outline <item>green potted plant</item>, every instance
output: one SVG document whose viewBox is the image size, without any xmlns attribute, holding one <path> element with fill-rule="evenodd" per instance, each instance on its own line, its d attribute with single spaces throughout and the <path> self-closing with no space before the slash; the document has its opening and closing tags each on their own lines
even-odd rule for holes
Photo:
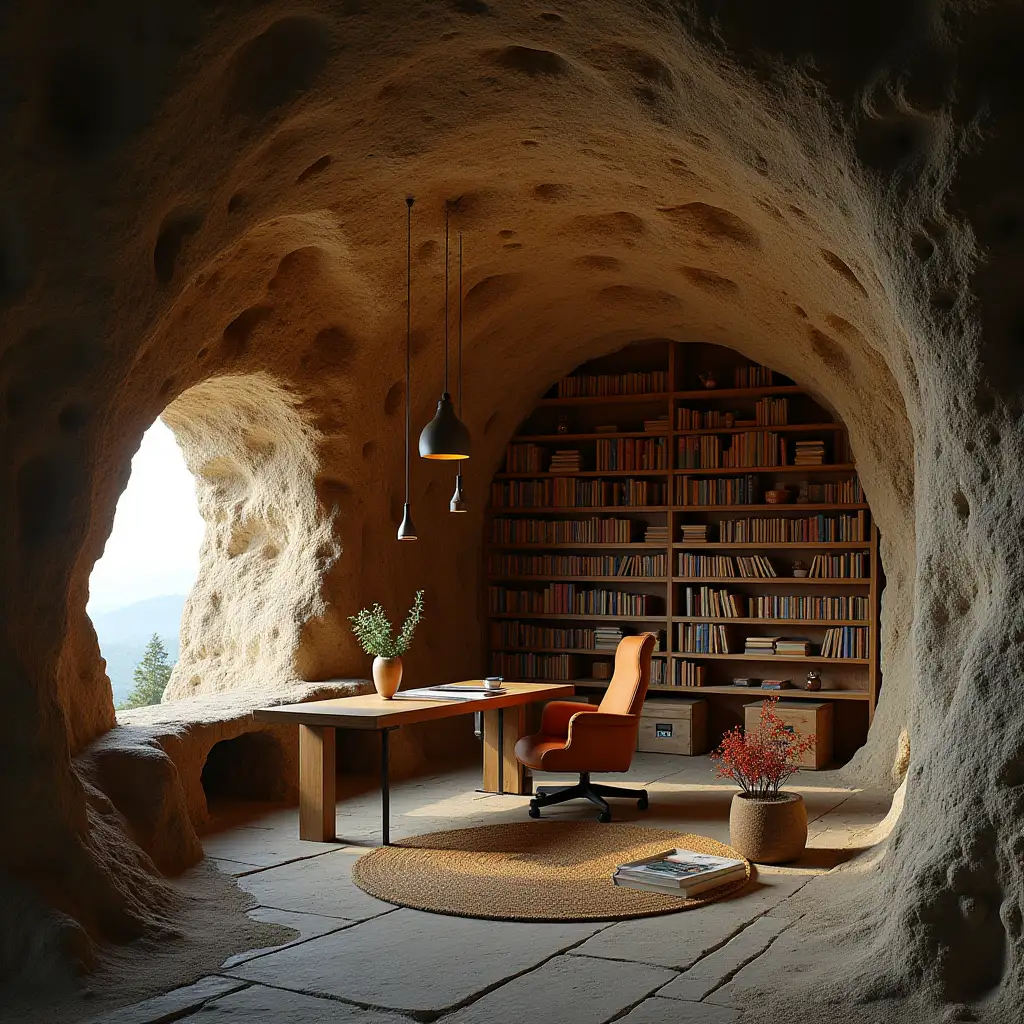
<svg viewBox="0 0 1024 1024">
<path fill-rule="evenodd" d="M 402 679 L 402 657 L 410 647 L 415 630 L 423 615 L 423 590 L 417 590 L 414 603 L 396 636 L 385 609 L 378 602 L 350 617 L 352 629 L 357 641 L 364 652 L 374 657 L 372 672 L 375 688 L 383 699 L 390 700 L 398 690 Z"/>
<path fill-rule="evenodd" d="M 784 782 L 800 769 L 799 760 L 815 745 L 813 736 L 802 737 L 789 730 L 775 712 L 776 698 L 769 698 L 762 704 L 760 720 L 756 730 L 733 729 L 726 733 L 719 747 L 711 756 L 717 765 L 717 777 L 730 779 L 740 786 L 741 792 L 734 795 L 730 811 L 730 844 L 748 860 L 767 864 L 779 864 L 796 859 L 804 850 L 807 838 L 807 815 L 802 795 L 780 789 Z"/>
</svg>

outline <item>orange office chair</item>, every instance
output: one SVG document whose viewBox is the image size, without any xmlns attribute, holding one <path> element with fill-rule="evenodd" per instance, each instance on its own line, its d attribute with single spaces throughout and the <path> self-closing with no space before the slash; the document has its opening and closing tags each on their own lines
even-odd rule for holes
<svg viewBox="0 0 1024 1024">
<path fill-rule="evenodd" d="M 627 790 L 590 782 L 590 772 L 624 772 L 629 769 L 636 744 L 641 710 L 649 683 L 652 653 L 657 639 L 652 632 L 623 638 L 616 649 L 614 673 L 599 707 L 568 701 L 553 701 L 544 706 L 540 733 L 521 738 L 516 744 L 515 755 L 522 764 L 536 770 L 579 772 L 579 783 L 567 788 L 539 787 L 531 801 L 529 811 L 531 818 L 540 818 L 540 808 L 584 797 L 600 808 L 599 822 L 611 822 L 611 810 L 604 796 L 636 798 L 638 809 L 645 810 L 649 804 L 646 790 Z"/>
</svg>

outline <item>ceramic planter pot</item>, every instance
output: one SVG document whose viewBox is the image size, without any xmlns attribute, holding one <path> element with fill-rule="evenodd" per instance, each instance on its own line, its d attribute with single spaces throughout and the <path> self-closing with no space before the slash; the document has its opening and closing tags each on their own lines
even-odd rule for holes
<svg viewBox="0 0 1024 1024">
<path fill-rule="evenodd" d="M 378 656 L 374 659 L 372 667 L 372 676 L 376 691 L 383 699 L 388 700 L 392 699 L 399 688 L 402 679 L 403 669 L 401 657 L 386 658 Z"/>
<path fill-rule="evenodd" d="M 751 798 L 741 793 L 733 795 L 730 813 L 730 845 L 748 860 L 765 864 L 781 864 L 797 859 L 805 848 L 808 833 L 806 808 L 801 795 L 784 791 L 777 800 Z"/>
</svg>

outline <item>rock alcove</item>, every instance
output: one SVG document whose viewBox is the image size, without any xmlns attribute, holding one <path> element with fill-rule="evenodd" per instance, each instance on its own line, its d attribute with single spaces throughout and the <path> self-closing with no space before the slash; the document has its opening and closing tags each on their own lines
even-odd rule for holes
<svg viewBox="0 0 1024 1024">
<path fill-rule="evenodd" d="M 905 809 L 842 959 L 828 966 L 830 999 L 946 1001 L 958 1015 L 969 1002 L 1007 1020 L 1018 1002 L 1022 952 L 1020 653 L 1020 221 L 1015 182 L 1020 133 L 1013 77 L 1024 21 L 1011 5 L 795 3 L 784 11 L 665 3 L 416 5 L 385 2 L 295 8 L 283 1 L 249 9 L 182 3 L 73 10 L 15 2 L 0 21 L 0 48 L 11 71 L 0 97 L 6 139 L 0 207 L 0 309 L 4 538 L 0 805 L 10 826 L 0 853 L 0 883 L 17 911 L 0 923 L 0 970 L 49 978 L 90 960 L 94 944 L 138 934 L 164 899 L 159 836 L 146 853 L 75 759 L 112 734 L 115 712 L 85 608 L 87 584 L 143 428 L 165 409 L 196 475 L 209 528 L 202 575 L 186 614 L 187 647 L 172 694 L 256 701 L 305 681 L 364 674 L 342 617 L 370 599 L 400 607 L 423 579 L 433 580 L 431 624 L 414 656 L 416 670 L 454 677 L 477 665 L 476 598 L 463 581 L 479 578 L 480 506 L 508 436 L 551 381 L 580 363 L 642 337 L 723 343 L 800 381 L 847 422 L 864 484 L 885 540 L 884 695 L 856 777 L 895 783 L 909 756 Z M 472 514 L 448 517 L 449 474 L 416 465 L 412 505 L 425 543 L 395 549 L 402 494 L 404 195 L 414 190 L 413 412 L 424 423 L 441 388 L 443 202 L 454 198 L 466 248 L 466 417 L 478 445 L 466 481 Z M 809 991 L 797 984 L 772 998 L 798 1002 Z M 161 767 L 153 775 L 172 794 L 178 778 Z M 187 863 L 196 850 L 186 841 L 168 862 Z"/>
</svg>

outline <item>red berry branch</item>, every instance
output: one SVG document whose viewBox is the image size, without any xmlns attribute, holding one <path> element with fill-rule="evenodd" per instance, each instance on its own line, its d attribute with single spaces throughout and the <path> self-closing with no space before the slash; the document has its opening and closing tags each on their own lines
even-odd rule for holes
<svg viewBox="0 0 1024 1024">
<path fill-rule="evenodd" d="M 791 776 L 800 770 L 799 759 L 814 747 L 814 736 L 801 737 L 785 725 L 774 711 L 778 698 L 768 698 L 763 702 L 758 728 L 748 733 L 737 727 L 727 732 L 711 758 L 717 765 L 716 777 L 732 779 L 747 796 L 763 799 L 778 799 L 780 788 Z"/>
</svg>

